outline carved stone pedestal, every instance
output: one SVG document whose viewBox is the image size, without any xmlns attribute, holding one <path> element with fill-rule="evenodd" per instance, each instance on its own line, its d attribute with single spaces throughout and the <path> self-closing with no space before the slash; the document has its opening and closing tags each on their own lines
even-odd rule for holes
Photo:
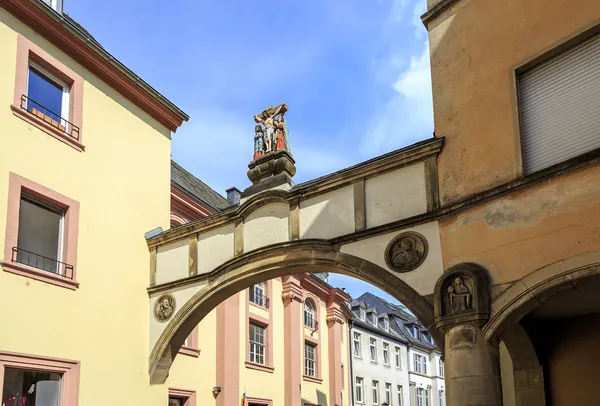
<svg viewBox="0 0 600 406">
<path fill-rule="evenodd" d="M 247 176 L 253 185 L 244 190 L 241 195 L 242 199 L 250 196 L 262 191 L 275 188 L 279 186 L 286 185 L 291 186 L 291 179 L 296 172 L 295 162 L 291 155 L 285 150 L 276 151 L 268 153 L 250 162 L 248 169 Z"/>
</svg>

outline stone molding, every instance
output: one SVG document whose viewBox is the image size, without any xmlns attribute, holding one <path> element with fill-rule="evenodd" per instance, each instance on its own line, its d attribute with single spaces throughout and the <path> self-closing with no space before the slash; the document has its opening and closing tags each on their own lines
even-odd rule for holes
<svg viewBox="0 0 600 406">
<path fill-rule="evenodd" d="M 436 327 L 446 333 L 451 327 L 461 324 L 474 324 L 480 327 L 486 323 L 489 317 L 490 309 L 490 290 L 489 277 L 487 271 L 479 265 L 472 263 L 461 263 L 444 272 L 436 284 L 434 292 L 434 306 Z"/>
</svg>

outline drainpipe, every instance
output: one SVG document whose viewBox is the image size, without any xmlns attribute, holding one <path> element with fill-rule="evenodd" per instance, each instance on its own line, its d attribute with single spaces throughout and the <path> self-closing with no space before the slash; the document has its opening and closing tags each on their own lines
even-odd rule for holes
<svg viewBox="0 0 600 406">
<path fill-rule="evenodd" d="M 353 363 L 353 335 L 352 337 L 353 320 L 351 319 L 348 324 L 349 333 L 348 340 L 349 344 L 348 346 L 349 350 L 350 368 L 350 373 L 349 392 L 350 406 L 354 406 L 354 386 Z"/>
</svg>

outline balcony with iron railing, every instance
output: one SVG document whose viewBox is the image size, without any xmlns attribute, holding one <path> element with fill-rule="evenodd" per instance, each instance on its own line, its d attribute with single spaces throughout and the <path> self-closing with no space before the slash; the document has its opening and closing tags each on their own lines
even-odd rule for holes
<svg viewBox="0 0 600 406">
<path fill-rule="evenodd" d="M 39 103 L 23 94 L 20 101 L 20 108 L 37 118 L 41 120 L 46 124 L 52 127 L 76 141 L 80 142 L 80 131 L 79 127 L 70 122 L 56 113 L 48 109 Z"/>
<path fill-rule="evenodd" d="M 74 269 L 72 265 L 41 255 L 16 247 L 12 247 L 12 255 L 11 262 L 27 266 L 54 274 L 70 280 L 74 280 Z"/>
<path fill-rule="evenodd" d="M 249 301 L 261 307 L 267 308 L 268 309 L 270 305 L 270 298 L 258 292 L 256 292 L 252 289 L 250 289 L 249 296 Z"/>
</svg>

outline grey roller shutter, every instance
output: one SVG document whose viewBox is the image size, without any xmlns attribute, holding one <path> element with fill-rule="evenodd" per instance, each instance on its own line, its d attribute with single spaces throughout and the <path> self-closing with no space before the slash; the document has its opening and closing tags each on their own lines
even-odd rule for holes
<svg viewBox="0 0 600 406">
<path fill-rule="evenodd" d="M 600 147 L 600 35 L 596 35 L 586 41 L 522 73 L 518 79 L 520 119 L 524 170 L 526 174 L 540 170 Z"/>
</svg>

